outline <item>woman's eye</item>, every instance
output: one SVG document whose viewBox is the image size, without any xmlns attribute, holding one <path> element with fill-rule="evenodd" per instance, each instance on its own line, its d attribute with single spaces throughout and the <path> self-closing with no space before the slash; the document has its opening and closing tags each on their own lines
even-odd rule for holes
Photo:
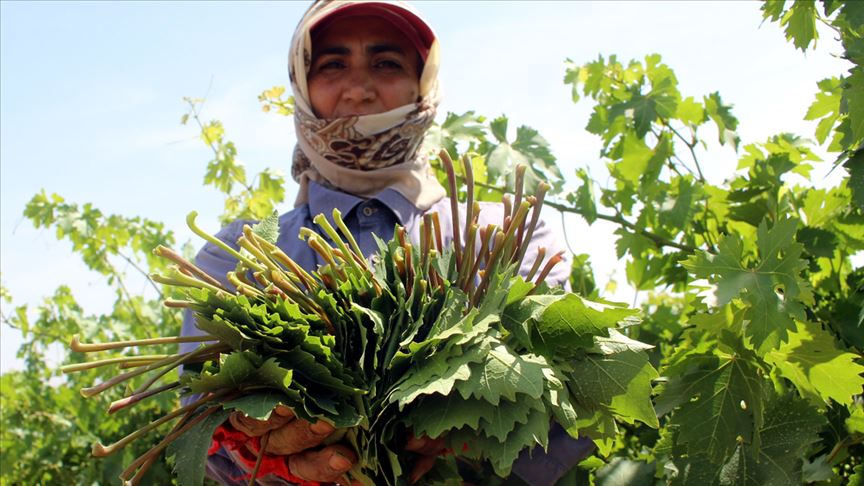
<svg viewBox="0 0 864 486">
<path fill-rule="evenodd" d="M 334 60 L 331 60 L 320 63 L 317 69 L 319 71 L 335 70 L 342 69 L 345 65 L 340 61 Z"/>
<path fill-rule="evenodd" d="M 402 68 L 402 64 L 394 60 L 384 59 L 386 60 L 380 60 L 375 63 L 375 67 L 380 69 L 397 70 Z"/>
</svg>

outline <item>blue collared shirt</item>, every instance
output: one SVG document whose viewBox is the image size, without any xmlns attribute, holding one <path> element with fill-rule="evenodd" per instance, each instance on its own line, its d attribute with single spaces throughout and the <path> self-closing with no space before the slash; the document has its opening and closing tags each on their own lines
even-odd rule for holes
<svg viewBox="0 0 864 486">
<path fill-rule="evenodd" d="M 392 238 L 396 225 L 404 227 L 414 243 L 419 240 L 420 223 L 426 211 L 420 210 L 396 191 L 388 188 L 367 199 L 326 188 L 310 181 L 308 203 L 282 215 L 279 220 L 279 238 L 276 245 L 303 268 L 314 269 L 323 264 L 319 255 L 298 237 L 302 227 L 318 230 L 312 219 L 319 214 L 324 214 L 333 225 L 332 212 L 334 208 L 339 210 L 346 225 L 367 257 L 378 251 L 373 234 L 386 241 Z M 554 426 L 550 432 L 548 453 L 537 447 L 530 455 L 525 451 L 514 466 L 514 472 L 532 486 L 551 485 L 593 449 L 591 441 L 585 438 L 578 440 L 571 439 L 560 427 Z M 208 242 L 196 256 L 196 265 L 225 284 L 225 275 L 236 267 L 236 261 L 223 250 Z M 534 232 L 520 270 L 523 275 L 529 272 L 539 248 L 545 247 L 547 258 L 562 249 L 560 241 L 541 220 Z M 233 463 L 228 455 L 223 451 L 211 457 L 208 466 L 208 475 L 225 484 L 247 484 L 233 479 L 241 477 L 246 473 Z M 433 205 L 428 212 L 438 212 L 445 247 L 450 243 L 453 221 L 449 198 L 444 198 Z M 496 203 L 482 203 L 478 223 L 481 228 L 491 224 L 501 226 L 504 214 L 504 205 Z M 216 236 L 235 248 L 244 226 L 254 221 L 238 220 L 223 228 Z M 551 285 L 566 285 L 569 272 L 569 262 L 565 261 L 555 266 L 545 281 Z M 195 326 L 191 313 L 186 312 L 182 330 L 183 335 L 202 334 Z M 181 346 L 182 353 L 193 350 L 198 344 L 191 343 Z M 464 225 L 464 207 L 460 207 L 460 222 Z"/>
</svg>

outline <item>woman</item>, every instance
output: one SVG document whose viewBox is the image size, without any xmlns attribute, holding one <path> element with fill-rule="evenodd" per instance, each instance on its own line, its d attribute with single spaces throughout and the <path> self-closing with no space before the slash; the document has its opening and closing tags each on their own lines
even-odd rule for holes
<svg viewBox="0 0 864 486">
<path fill-rule="evenodd" d="M 337 207 L 367 256 L 376 250 L 373 234 L 386 240 L 392 237 L 395 224 L 403 225 L 416 242 L 424 212 L 438 211 L 444 235 L 453 233 L 445 191 L 434 177 L 420 146 L 438 108 L 438 43 L 432 31 L 415 10 L 402 2 L 314 2 L 299 24 L 292 41 L 288 70 L 296 102 L 295 125 L 298 140 L 291 173 L 300 186 L 294 210 L 281 216 L 279 246 L 302 266 L 313 269 L 322 263 L 316 253 L 296 238 L 301 227 L 316 228 L 311 218 L 322 213 L 328 216 Z M 265 450 L 264 484 L 337 481 L 358 460 L 351 448 L 340 444 L 318 447 L 335 430 L 323 421 L 313 424 L 295 418 L 287 408 L 278 408 L 268 421 L 256 421 L 237 412 L 217 431 L 208 469 L 210 476 L 226 484 L 245 484 L 240 478 L 247 475 L 257 453 L 250 439 L 271 431 Z M 521 458 L 513 470 L 530 484 L 551 484 L 590 449 L 590 442 L 571 440 L 559 429 L 550 435 L 551 453 L 535 452 L 533 458 Z M 419 455 L 411 478 L 415 480 L 427 470 L 443 447 L 442 439 L 413 438 L 405 449 Z M 225 275 L 236 263 L 220 249 L 208 244 L 198 255 L 197 264 L 211 275 Z M 559 245 L 542 225 L 535 233 L 529 253 L 542 246 L 552 251 Z M 481 225 L 501 222 L 503 213 L 502 205 L 486 205 L 481 213 Z M 233 245 L 247 221 L 238 221 L 224 228 L 218 236 Z M 546 281 L 563 285 L 567 277 L 566 265 L 560 265 Z M 184 335 L 197 332 L 189 315 L 184 322 Z M 534 260 L 528 255 L 526 267 Z"/>
</svg>

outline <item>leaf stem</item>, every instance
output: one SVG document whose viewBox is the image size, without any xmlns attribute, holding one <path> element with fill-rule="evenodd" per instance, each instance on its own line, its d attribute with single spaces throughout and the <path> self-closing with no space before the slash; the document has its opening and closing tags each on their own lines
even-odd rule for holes
<svg viewBox="0 0 864 486">
<path fill-rule="evenodd" d="M 461 268 L 462 264 L 461 229 L 458 206 L 458 195 L 456 183 L 456 177 L 452 160 L 446 150 L 441 150 L 439 156 L 444 165 L 450 190 L 450 198 L 452 218 L 452 222 L 454 245 L 454 255 L 456 259 L 457 268 Z"/>
<path fill-rule="evenodd" d="M 359 265 L 354 257 L 354 252 L 350 249 L 348 247 L 345 242 L 323 214 L 318 214 L 313 220 L 329 237 L 336 245 L 341 252 L 345 261 L 345 265 L 356 272 L 363 274 L 366 270 Z"/>
<path fill-rule="evenodd" d="M 193 403 L 173 411 L 146 425 L 112 444 L 108 446 L 104 446 L 99 443 L 94 444 L 92 452 L 93 456 L 98 457 L 104 457 L 113 454 L 135 440 L 152 430 L 190 411 L 195 410 L 203 404 L 234 391 L 235 390 L 223 390 L 203 397 Z"/>
<path fill-rule="evenodd" d="M 270 435 L 270 431 L 265 432 L 260 440 L 260 446 L 257 459 L 250 478 L 249 486 L 255 486 L 257 477 L 265 455 L 265 449 L 269 441 Z"/>
<path fill-rule="evenodd" d="M 126 356 L 111 358 L 100 360 L 61 366 L 59 370 L 65 374 L 116 364 L 121 364 L 129 362 L 152 361 L 157 361 L 173 355 L 163 355 Z"/>
<path fill-rule="evenodd" d="M 80 337 L 75 335 L 70 343 L 70 347 L 73 351 L 84 353 L 125 348 L 166 344 L 173 344 L 214 341 L 216 337 L 209 335 L 164 337 L 136 340 L 118 341 L 106 343 L 80 343 Z"/>
<path fill-rule="evenodd" d="M 531 281 L 534 277 L 536 273 L 539 269 L 545 257 L 546 247 L 540 247 L 537 251 L 536 257 L 531 269 L 526 276 L 526 281 Z"/>
<path fill-rule="evenodd" d="M 131 395 L 115 401 L 109 405 L 108 413 L 112 414 L 135 404 L 147 398 L 168 390 L 176 388 L 180 386 L 180 381 L 176 381 L 145 392 Z"/>
<path fill-rule="evenodd" d="M 174 250 L 159 244 L 153 251 L 155 255 L 168 259 L 176 263 L 181 268 L 185 268 L 201 279 L 213 286 L 220 288 L 227 292 L 227 288 L 226 290 L 219 281 L 195 265 L 184 258 Z"/>
<path fill-rule="evenodd" d="M 147 470 L 143 467 L 148 464 L 152 464 L 152 459 L 154 458 L 172 442 L 184 433 L 212 414 L 222 409 L 221 405 L 208 408 L 179 427 L 174 429 L 159 443 L 137 459 L 125 470 L 121 473 L 120 478 L 126 480 L 133 474 L 132 482 L 136 484 L 140 481 L 139 477 L 143 477 L 143 473 Z M 192 413 L 199 405 L 220 397 L 232 391 L 233 390 L 224 390 L 204 398 L 193 404 L 182 409 L 188 413 Z"/>
<path fill-rule="evenodd" d="M 465 227 L 466 233 L 474 221 L 475 216 L 474 199 L 474 179 L 472 162 L 466 153 L 462 158 L 465 185 L 466 187 L 466 220 Z M 462 231 L 463 227 L 457 230 Z"/>
<path fill-rule="evenodd" d="M 194 358 L 204 354 L 226 351 L 232 348 L 228 345 L 221 342 L 217 342 L 206 346 L 200 347 L 190 352 L 178 356 L 166 366 L 162 367 L 160 371 L 155 374 L 137 389 L 134 393 L 136 394 L 144 392 L 163 376 L 175 368 Z"/>
<path fill-rule="evenodd" d="M 546 264 L 541 272 L 537 277 L 534 283 L 534 287 L 532 289 L 529 293 L 529 295 L 533 293 L 540 284 L 544 281 L 555 265 L 559 264 L 563 259 L 563 252 L 559 252 L 552 256 Z"/>
<path fill-rule="evenodd" d="M 520 249 L 515 261 L 517 268 L 521 267 L 522 262 L 528 247 L 528 242 L 530 242 L 533 236 L 533 234 L 539 222 L 540 217 L 540 213 L 544 204 L 545 194 L 551 186 L 545 182 L 541 182 L 538 186 L 534 197 L 536 200 L 533 204 L 532 218 L 526 230 L 525 237 L 523 241 L 523 245 Z"/>
<path fill-rule="evenodd" d="M 218 238 L 206 232 L 196 224 L 197 212 L 193 211 L 187 215 L 186 222 L 191 231 L 200 237 L 222 249 L 227 253 L 245 264 L 253 270 L 261 271 L 264 269 L 254 261 L 245 256 Z"/>
<path fill-rule="evenodd" d="M 483 262 L 488 260 L 490 251 L 489 245 L 491 236 L 496 232 L 496 225 L 489 224 L 486 228 L 480 228 L 480 238 L 481 242 L 477 257 L 473 265 L 467 275 L 465 282 L 465 286 L 462 290 L 471 298 L 476 288 L 474 287 L 475 279 L 478 274 L 480 266 Z"/>
</svg>

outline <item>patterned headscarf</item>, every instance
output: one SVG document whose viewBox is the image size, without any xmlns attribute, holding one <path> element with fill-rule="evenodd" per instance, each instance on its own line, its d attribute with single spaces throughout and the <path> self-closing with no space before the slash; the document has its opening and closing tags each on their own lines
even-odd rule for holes
<svg viewBox="0 0 864 486">
<path fill-rule="evenodd" d="M 426 158 L 419 149 L 427 130 L 434 120 L 438 103 L 438 82 L 439 50 L 437 40 L 433 40 L 426 57 L 420 80 L 419 101 L 383 113 L 328 119 L 317 118 L 312 109 L 308 91 L 307 77 L 311 64 L 311 29 L 322 19 L 348 4 L 370 3 L 356 0 L 340 1 L 317 0 L 308 10 L 295 31 L 289 56 L 289 73 L 295 100 L 295 127 L 298 141 L 293 155 L 292 176 L 300 185 L 295 206 L 299 206 L 308 201 L 308 182 L 314 181 L 320 184 L 362 197 L 371 196 L 388 187 L 395 189 L 421 210 L 427 209 L 446 194 L 433 174 Z M 400 9 L 422 20 L 412 7 L 400 1 L 380 1 L 371 3 L 387 4 L 387 10 Z"/>
</svg>

